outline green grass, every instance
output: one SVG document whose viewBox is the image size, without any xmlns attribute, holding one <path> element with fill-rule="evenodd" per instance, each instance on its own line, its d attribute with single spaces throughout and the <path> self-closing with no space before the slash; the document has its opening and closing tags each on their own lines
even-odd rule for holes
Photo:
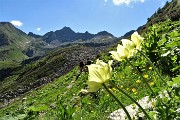
<svg viewBox="0 0 180 120">
<path fill-rule="evenodd" d="M 18 63 L 11 61 L 0 61 L 0 69 L 13 67 L 17 67 L 18 65 Z"/>
</svg>

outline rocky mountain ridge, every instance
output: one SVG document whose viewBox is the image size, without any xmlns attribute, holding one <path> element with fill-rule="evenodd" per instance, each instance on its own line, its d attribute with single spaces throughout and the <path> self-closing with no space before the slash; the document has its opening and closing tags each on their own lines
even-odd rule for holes
<svg viewBox="0 0 180 120">
<path fill-rule="evenodd" d="M 87 41 L 94 38 L 95 37 L 105 36 L 114 37 L 112 34 L 107 32 L 108 31 L 103 31 L 99 32 L 96 34 L 92 34 L 87 31 L 84 33 L 74 32 L 70 27 L 66 27 L 66 26 L 62 28 L 62 29 L 54 31 L 55 32 L 51 31 L 42 36 L 42 39 L 48 43 L 53 43 L 51 42 L 58 41 L 60 43 L 69 42 L 73 42 L 78 40 Z"/>
</svg>

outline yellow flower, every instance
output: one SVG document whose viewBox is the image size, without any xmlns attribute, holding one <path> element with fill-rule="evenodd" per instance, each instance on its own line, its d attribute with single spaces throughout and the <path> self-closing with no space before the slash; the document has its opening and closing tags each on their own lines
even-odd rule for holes
<svg viewBox="0 0 180 120">
<path fill-rule="evenodd" d="M 129 90 L 129 88 L 126 88 L 126 90 Z"/>
<path fill-rule="evenodd" d="M 141 81 L 138 79 L 136 82 L 136 83 L 140 83 Z"/>
<path fill-rule="evenodd" d="M 135 48 L 135 44 L 131 41 L 127 39 L 123 39 L 121 40 L 124 47 L 127 48 L 129 53 L 128 58 L 133 56 L 136 52 Z"/>
<path fill-rule="evenodd" d="M 125 58 L 129 58 L 133 56 L 135 52 L 134 47 L 134 43 L 131 41 L 126 39 L 122 39 L 124 40 L 120 40 L 122 41 L 122 45 L 118 44 L 117 49 L 117 51 L 110 51 L 109 53 L 113 54 L 110 56 L 114 57 L 112 58 L 118 61 L 121 61 L 125 59 Z"/>
<path fill-rule="evenodd" d="M 115 91 L 116 91 L 116 88 L 111 89 Z"/>
<path fill-rule="evenodd" d="M 144 38 L 139 35 L 138 32 L 134 32 L 131 36 L 131 39 L 136 46 L 136 49 L 140 50 L 141 48 L 141 43 L 142 43 Z"/>
<path fill-rule="evenodd" d="M 150 82 L 150 86 L 153 86 L 154 84 L 154 82 Z"/>
<path fill-rule="evenodd" d="M 150 103 L 152 104 L 152 107 L 155 107 L 155 102 Z"/>
<path fill-rule="evenodd" d="M 149 70 L 152 70 L 152 67 L 149 67 Z"/>
<path fill-rule="evenodd" d="M 148 78 L 148 75 L 146 74 L 145 73 L 144 78 Z"/>
<path fill-rule="evenodd" d="M 132 92 L 134 92 L 134 93 L 138 91 L 134 88 L 132 88 Z"/>
<path fill-rule="evenodd" d="M 97 59 L 96 64 L 94 64 L 88 65 L 88 68 L 89 74 L 87 83 L 89 87 L 88 92 L 95 92 L 99 90 L 102 85 L 102 83 L 108 82 L 111 77 L 112 72 L 112 68 L 111 65 L 113 61 L 111 60 L 107 63 L 106 63 L 101 60 Z"/>
<path fill-rule="evenodd" d="M 128 54 L 128 50 L 124 47 L 123 46 L 118 44 L 117 49 L 117 51 L 110 51 L 109 53 L 113 54 L 111 55 L 113 59 L 118 60 L 116 61 L 121 61 L 125 59 L 126 58 Z"/>
<path fill-rule="evenodd" d="M 110 91 L 112 91 L 112 89 L 110 88 L 107 89 Z"/>
<path fill-rule="evenodd" d="M 119 86 L 122 88 L 123 88 L 123 85 Z"/>
<path fill-rule="evenodd" d="M 134 92 L 135 96 L 138 92 Z"/>
</svg>

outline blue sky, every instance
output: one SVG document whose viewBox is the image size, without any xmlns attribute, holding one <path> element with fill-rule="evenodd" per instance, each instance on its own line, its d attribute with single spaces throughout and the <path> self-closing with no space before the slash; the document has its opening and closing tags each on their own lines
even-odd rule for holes
<svg viewBox="0 0 180 120">
<path fill-rule="evenodd" d="M 83 32 L 87 31 L 94 34 L 100 31 L 106 30 L 107 31 L 118 37 L 133 29 L 136 29 L 147 22 L 147 18 L 151 16 L 158 8 L 163 6 L 167 0 L 4 0 L 0 0 L 0 22 L 10 22 L 14 24 L 18 28 L 22 30 L 27 33 L 31 32 L 42 35 L 46 33 L 46 32 L 58 30 L 66 26 L 70 27 L 76 32 Z"/>
</svg>

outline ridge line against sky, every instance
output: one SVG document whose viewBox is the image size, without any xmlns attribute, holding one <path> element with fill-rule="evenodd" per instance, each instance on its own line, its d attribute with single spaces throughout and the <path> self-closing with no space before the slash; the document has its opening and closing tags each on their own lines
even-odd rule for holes
<svg viewBox="0 0 180 120">
<path fill-rule="evenodd" d="M 163 7 L 166 1 L 172 1 L 170 0 L 45 0 L 1 0 L 0 9 L 0 22 L 10 22 L 18 28 L 22 30 L 27 33 L 30 32 L 37 34 L 43 35 L 48 32 L 58 30 L 65 26 L 69 27 L 76 32 L 83 32 L 87 31 L 94 34 L 101 31 L 105 30 L 109 32 L 118 37 L 122 36 L 122 35 L 131 30 L 135 30 L 136 29 L 147 22 L 147 18 L 151 16 L 159 7 Z"/>
</svg>

